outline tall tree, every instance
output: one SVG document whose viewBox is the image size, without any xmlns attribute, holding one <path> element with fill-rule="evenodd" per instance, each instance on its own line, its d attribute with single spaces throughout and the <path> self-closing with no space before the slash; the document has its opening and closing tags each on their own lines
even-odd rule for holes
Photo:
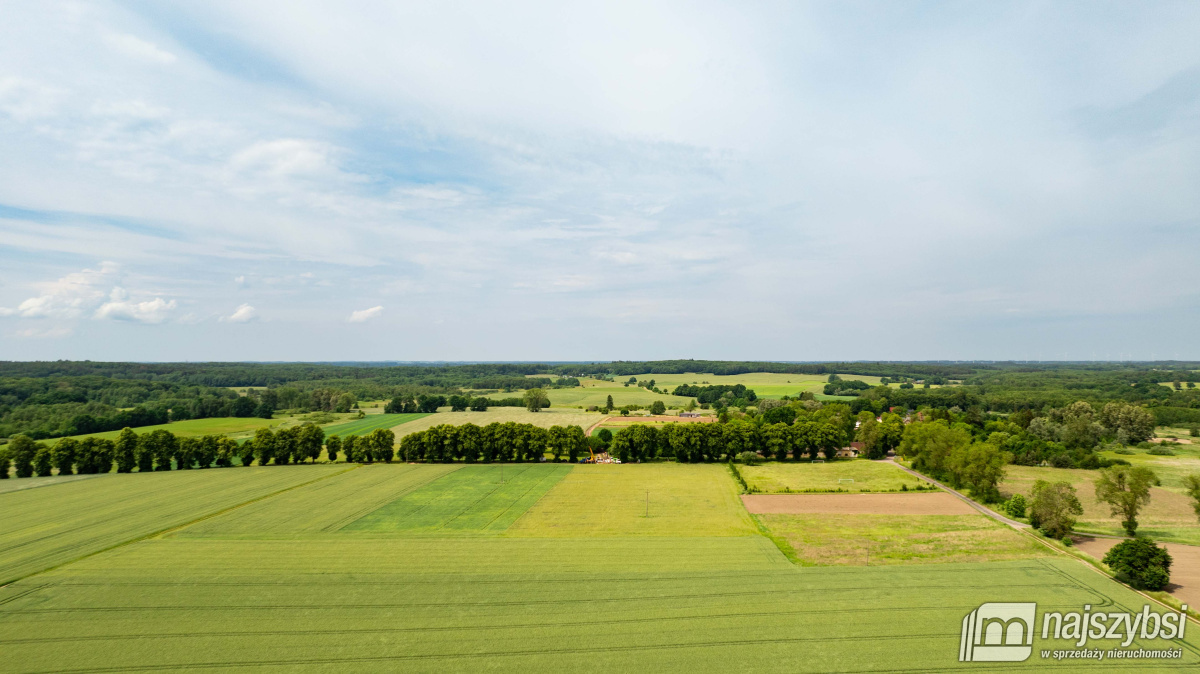
<svg viewBox="0 0 1200 674">
<path fill-rule="evenodd" d="M 1054 538 L 1063 539 L 1072 529 L 1076 522 L 1075 517 L 1083 514 L 1082 506 L 1077 497 L 1075 488 L 1068 482 L 1062 481 L 1052 483 L 1042 480 L 1037 480 L 1032 489 L 1029 505 L 1030 522 L 1033 527 L 1042 531 Z"/>
<path fill-rule="evenodd" d="M 60 440 L 52 449 L 52 460 L 54 468 L 57 469 L 59 475 L 71 475 L 76 461 L 76 457 L 79 447 L 79 441 L 68 437 Z"/>
<path fill-rule="evenodd" d="M 1158 479 L 1150 469 L 1139 466 L 1114 466 L 1101 471 L 1095 483 L 1095 496 L 1098 501 L 1109 504 L 1112 514 L 1121 516 L 1123 529 L 1131 536 L 1135 536 L 1138 527 L 1137 516 L 1143 506 L 1149 503 L 1151 498 L 1150 488 L 1158 483 Z"/>
<path fill-rule="evenodd" d="M 117 469 L 119 473 L 130 473 L 137 464 L 137 457 L 138 435 L 131 429 L 127 427 L 122 430 L 117 439 L 115 445 L 115 458 L 117 465 Z"/>
<path fill-rule="evenodd" d="M 254 445 L 255 455 L 261 466 L 267 465 L 275 456 L 275 448 L 276 438 L 275 433 L 268 428 L 260 428 L 256 430 L 253 441 Z"/>
<path fill-rule="evenodd" d="M 527 410 L 531 412 L 539 412 L 545 406 L 549 404 L 548 398 L 544 390 L 540 388 L 533 388 L 526 391 L 523 398 Z"/>
<path fill-rule="evenodd" d="M 334 434 L 325 440 L 325 446 L 328 462 L 334 462 L 337 460 L 341 447 L 341 438 Z"/>
<path fill-rule="evenodd" d="M 51 448 L 41 443 L 37 443 L 37 448 L 33 460 L 33 465 L 37 476 L 42 477 L 51 476 L 53 467 L 53 456 Z"/>
<path fill-rule="evenodd" d="M 6 448 L 0 448 L 0 479 L 8 479 L 11 467 L 10 462 L 9 453 Z"/>
<path fill-rule="evenodd" d="M 38 449 L 38 444 L 27 435 L 21 434 L 13 437 L 7 447 L 7 453 L 14 465 L 17 478 L 23 478 L 32 476 L 34 472 L 34 459 Z"/>
</svg>

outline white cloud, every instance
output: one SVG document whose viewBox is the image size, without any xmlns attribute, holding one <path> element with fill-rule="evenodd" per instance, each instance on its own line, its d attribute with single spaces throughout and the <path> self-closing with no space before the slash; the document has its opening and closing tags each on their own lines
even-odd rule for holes
<svg viewBox="0 0 1200 674">
<path fill-rule="evenodd" d="M 383 306 L 376 306 L 368 309 L 353 311 L 347 322 L 356 323 L 362 323 L 380 316 L 383 310 Z"/>
<path fill-rule="evenodd" d="M 64 326 L 56 326 L 47 328 L 28 328 L 19 330 L 15 332 L 15 336 L 25 339 L 59 339 L 69 336 L 74 332 L 71 328 Z"/>
<path fill-rule="evenodd" d="M 224 317 L 220 320 L 227 322 L 238 323 L 246 323 L 257 319 L 257 312 L 255 308 L 249 304 L 245 303 L 238 306 L 230 316 Z"/>
<path fill-rule="evenodd" d="M 0 317 L 10 316 L 15 314 L 16 310 L 6 307 L 0 307 Z"/>
<path fill-rule="evenodd" d="M 171 311 L 176 308 L 176 300 L 165 301 L 160 297 L 139 302 L 130 301 L 126 290 L 119 287 L 114 287 L 110 295 L 110 301 L 100 306 L 95 313 L 94 317 L 98 319 L 109 319 L 130 321 L 154 324 L 163 322 Z"/>
<path fill-rule="evenodd" d="M 125 55 L 140 59 L 162 64 L 172 64 L 178 59 L 175 55 L 158 47 L 152 43 L 128 34 L 118 33 L 109 33 L 104 36 L 104 42 L 117 51 Z"/>
<path fill-rule="evenodd" d="M 80 317 L 91 308 L 103 300 L 105 294 L 102 288 L 110 284 L 120 269 L 118 263 L 102 262 L 99 269 L 86 269 L 66 275 L 53 282 L 37 284 L 43 294 L 24 300 L 17 308 L 16 313 L 25 318 L 50 318 L 67 319 Z"/>
</svg>

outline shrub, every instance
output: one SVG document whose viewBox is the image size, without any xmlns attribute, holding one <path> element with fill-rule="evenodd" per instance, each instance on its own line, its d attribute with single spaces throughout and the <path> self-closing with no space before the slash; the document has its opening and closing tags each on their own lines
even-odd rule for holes
<svg viewBox="0 0 1200 674">
<path fill-rule="evenodd" d="M 1151 449 L 1152 445 L 1146 441 L 1141 442 L 1137 443 L 1136 447 L 1140 449 Z"/>
<path fill-rule="evenodd" d="M 1156 591 L 1161 590 L 1168 584 L 1170 579 L 1169 570 L 1173 560 L 1168 552 L 1149 539 L 1143 538 L 1136 538 L 1121 542 L 1112 548 L 1103 558 L 1103 562 L 1111 568 L 1118 578 L 1136 588 Z"/>
<path fill-rule="evenodd" d="M 1114 454 L 1125 455 L 1132 455 L 1136 453 L 1132 450 L 1127 448 L 1122 448 L 1114 450 Z"/>
<path fill-rule="evenodd" d="M 737 454 L 737 461 L 746 465 L 756 465 L 760 458 L 757 452 L 749 451 L 745 451 Z"/>
<path fill-rule="evenodd" d="M 1174 456 L 1175 452 L 1165 447 L 1159 446 L 1158 447 L 1154 447 L 1149 450 L 1148 454 L 1152 455 L 1161 456 Z"/>
<path fill-rule="evenodd" d="M 1025 498 L 1020 494 L 1014 494 L 1009 500 L 1004 503 L 1003 508 L 1006 514 L 1012 518 L 1022 518 L 1026 516 L 1027 504 Z"/>
<path fill-rule="evenodd" d="M 1189 433 L 1191 437 L 1200 437 L 1200 426 L 1193 426 L 1189 429 Z"/>
</svg>

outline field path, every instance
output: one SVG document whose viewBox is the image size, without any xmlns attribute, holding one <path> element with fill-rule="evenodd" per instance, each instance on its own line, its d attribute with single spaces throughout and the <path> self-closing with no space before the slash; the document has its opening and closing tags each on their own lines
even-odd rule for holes
<svg viewBox="0 0 1200 674">
<path fill-rule="evenodd" d="M 881 494 L 800 494 L 742 495 L 741 499 L 749 512 L 755 514 L 855 514 L 912 515 L 973 515 L 976 511 L 947 493 L 934 492 L 930 493 L 902 494 L 895 493 Z"/>
<path fill-rule="evenodd" d="M 901 469 L 911 474 L 934 484 L 943 490 L 955 496 L 973 508 L 986 515 L 998 521 L 1017 529 L 1025 529 L 1030 528 L 1030 525 L 1014 520 L 993 511 L 964 495 L 942 483 L 918 472 L 908 468 L 897 462 L 892 457 L 886 460 L 891 461 Z"/>
</svg>

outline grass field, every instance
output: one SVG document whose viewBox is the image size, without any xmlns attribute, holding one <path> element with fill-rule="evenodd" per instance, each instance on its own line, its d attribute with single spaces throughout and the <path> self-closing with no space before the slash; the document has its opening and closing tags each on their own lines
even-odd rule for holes
<svg viewBox="0 0 1200 674">
<path fill-rule="evenodd" d="M 366 514 L 345 526 L 343 531 L 452 533 L 465 532 L 503 532 L 572 470 L 570 464 L 516 464 L 512 465 L 466 466 L 426 484 Z"/>
<path fill-rule="evenodd" d="M 0 493 L 0 582 L 30 574 L 108 547 L 175 526 L 266 495 L 341 471 L 345 466 L 298 466 L 235 468 L 107 475 L 34 489 Z"/>
<path fill-rule="evenodd" d="M 1017 466 L 1006 466 L 1007 478 L 999 485 L 1003 495 L 1018 493 L 1028 496 L 1036 479 L 1070 482 L 1077 489 L 1077 495 L 1084 510 L 1076 528 L 1081 531 L 1117 535 L 1123 535 L 1119 517 L 1111 515 L 1108 505 L 1097 502 L 1094 495 L 1094 483 L 1099 471 Z M 1139 516 L 1139 533 L 1160 540 L 1200 545 L 1200 525 L 1192 508 L 1190 499 L 1181 493 L 1160 487 L 1152 487 L 1151 500 Z"/>
<path fill-rule="evenodd" d="M 840 489 L 852 492 L 879 492 L 900 491 L 903 486 L 912 489 L 924 481 L 904 471 L 891 462 L 852 459 L 820 463 L 798 462 L 769 462 L 754 466 L 739 466 L 739 470 L 750 487 L 760 493 L 782 493 L 812 491 L 834 491 Z"/>
<path fill-rule="evenodd" d="M 627 387 L 623 384 L 593 379 L 580 379 L 581 387 L 562 389 L 548 389 L 547 394 L 553 406 L 580 407 L 586 408 L 591 406 L 604 407 L 610 394 L 616 407 L 633 404 L 647 407 L 655 401 L 660 400 L 669 407 L 682 407 L 695 399 L 692 398 L 658 394 L 644 388 L 631 385 Z"/>
<path fill-rule="evenodd" d="M 437 425 L 444 424 L 458 425 L 471 423 L 482 426 L 495 422 L 503 423 L 510 422 L 527 423 L 542 427 L 577 425 L 585 429 L 603 418 L 597 413 L 589 413 L 576 409 L 544 409 L 538 412 L 530 412 L 523 408 L 507 407 L 493 407 L 484 412 L 440 412 L 406 423 L 402 426 L 394 429 L 398 441 L 402 436 Z"/>
<path fill-rule="evenodd" d="M 420 419 L 431 415 L 420 413 L 410 413 L 408 414 L 373 414 L 357 420 L 335 424 L 323 427 L 326 436 L 337 435 L 344 437 L 350 435 L 365 435 L 377 429 L 388 429 Z"/>
<path fill-rule="evenodd" d="M 1052 554 L 1046 547 L 983 515 L 848 515 L 814 514 L 805 515 L 764 514 L 755 516 L 777 540 L 781 540 L 800 563 L 816 565 L 849 565 L 854 566 L 975 561 L 1004 561 L 1045 557 Z"/>
<path fill-rule="evenodd" d="M 554 488 L 509 529 L 510 535 L 533 536 L 736 536 L 755 534 L 754 525 L 737 496 L 736 488 L 725 466 L 664 463 L 622 465 L 602 464 L 578 465 Z"/>
<path fill-rule="evenodd" d="M 957 661 L 962 617 L 987 601 L 1033 601 L 1044 610 L 1081 610 L 1084 604 L 1137 613 L 1147 601 L 1077 561 L 1025 552 L 982 517 L 928 520 L 917 518 L 778 520 L 771 530 L 797 553 L 838 566 L 795 567 L 742 509 L 725 466 L 652 464 L 614 466 L 508 465 L 505 483 L 537 492 L 560 471 L 569 471 L 505 532 L 488 531 L 496 512 L 520 510 L 523 497 L 490 481 L 497 466 L 384 465 L 351 468 L 314 465 L 107 476 L 0 495 L 0 505 L 57 490 L 61 496 L 2 519 L 19 519 L 27 529 L 47 529 L 73 514 L 131 502 L 127 478 L 157 479 L 174 486 L 172 503 L 196 503 L 238 483 L 222 513 L 146 502 L 121 515 L 110 509 L 102 522 L 157 520 L 185 525 L 168 535 L 142 538 L 133 526 L 110 539 L 118 546 L 0 588 L 0 669 L 12 673 L 208 669 L 310 671 L 424 672 L 701 671 L 823 672 L 1054 669 L 1061 671 L 1131 671 L 1130 662 L 1057 663 L 1043 660 L 1037 648 L 1068 648 L 1068 643 L 1039 640 L 1025 665 L 997 667 Z M 477 525 L 448 536 L 417 528 L 345 526 L 416 521 L 436 511 L 442 524 L 473 517 Z M 1183 642 L 1136 640 L 1129 647 L 1180 646 L 1184 657 L 1168 666 L 1200 665 L 1200 642 L 1194 625 Z M 859 540 L 874 541 L 881 566 L 857 565 L 852 545 Z M 274 493 L 244 486 L 258 476 L 281 480 Z M 932 550 L 977 561 L 933 565 Z M 34 561 L 47 568 L 55 551 L 44 549 Z M 644 490 L 650 490 L 650 518 L 645 518 Z"/>
</svg>

